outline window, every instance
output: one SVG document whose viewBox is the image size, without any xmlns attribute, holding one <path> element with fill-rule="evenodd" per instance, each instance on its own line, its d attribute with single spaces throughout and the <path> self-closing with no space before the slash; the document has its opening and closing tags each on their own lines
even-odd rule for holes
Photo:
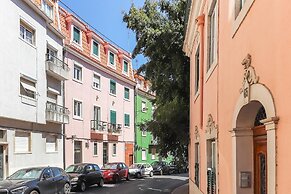
<svg viewBox="0 0 291 194">
<path fill-rule="evenodd" d="M 94 40 L 93 39 L 92 48 L 92 52 L 93 56 L 97 57 L 98 59 L 99 57 L 99 43 Z"/>
<path fill-rule="evenodd" d="M 116 148 L 117 150 L 116 145 L 114 142 L 113 147 L 113 155 L 116 155 Z"/>
<path fill-rule="evenodd" d="M 116 95 L 116 82 L 114 80 L 110 80 L 110 94 Z"/>
<path fill-rule="evenodd" d="M 109 51 L 109 64 L 113 66 L 115 66 L 115 54 Z"/>
<path fill-rule="evenodd" d="M 93 155 L 96 156 L 98 155 L 98 142 L 94 142 L 94 146 Z"/>
<path fill-rule="evenodd" d="M 129 100 L 130 96 L 130 92 L 129 88 L 126 88 L 125 86 L 124 91 L 124 98 L 128 100 Z"/>
<path fill-rule="evenodd" d="M 75 64 L 74 67 L 74 79 L 80 81 L 82 81 L 82 67 L 79 66 Z"/>
<path fill-rule="evenodd" d="M 82 117 L 82 102 L 75 100 L 74 101 L 74 116 L 78 117 Z"/>
<path fill-rule="evenodd" d="M 198 175 L 200 174 L 199 169 L 200 168 L 199 164 L 200 154 L 200 150 L 199 143 L 195 143 L 195 184 L 199 187 L 200 176 Z"/>
<path fill-rule="evenodd" d="M 129 127 L 130 125 L 130 115 L 128 114 L 124 114 L 124 125 L 125 127 Z"/>
<path fill-rule="evenodd" d="M 29 79 L 27 79 L 24 77 L 20 77 L 20 95 L 35 99 L 36 99 L 36 83 L 33 81 Z"/>
<path fill-rule="evenodd" d="M 55 167 L 53 168 L 52 169 L 54 176 L 55 177 L 62 176 L 63 172 L 61 171 L 63 170 Z"/>
<path fill-rule="evenodd" d="M 199 87 L 199 78 L 200 80 L 199 72 L 200 74 L 199 70 L 200 56 L 200 46 L 198 46 L 195 57 L 195 95 L 198 91 Z"/>
<path fill-rule="evenodd" d="M 145 112 L 147 111 L 146 102 L 144 101 L 142 101 L 142 110 L 140 111 Z"/>
<path fill-rule="evenodd" d="M 123 63 L 123 72 L 126 74 L 128 74 L 128 62 L 124 60 Z"/>
<path fill-rule="evenodd" d="M 56 152 L 58 151 L 57 146 L 57 138 L 54 136 L 50 136 L 46 137 L 46 152 Z"/>
<path fill-rule="evenodd" d="M 216 143 L 214 139 L 210 139 L 212 140 L 207 140 L 207 188 L 208 186 L 207 190 L 210 191 L 207 193 L 215 193 L 216 191 Z"/>
<path fill-rule="evenodd" d="M 152 152 L 151 150 L 152 154 L 151 159 L 154 160 L 155 160 L 156 156 L 156 148 L 152 148 Z"/>
<path fill-rule="evenodd" d="M 116 124 L 116 111 L 111 110 L 110 113 L 110 123 L 112 124 Z"/>
<path fill-rule="evenodd" d="M 25 22 L 20 21 L 20 37 L 27 42 L 31 44 L 34 44 L 35 35 L 35 31 L 30 27 L 24 23 Z"/>
<path fill-rule="evenodd" d="M 14 150 L 15 148 L 14 152 L 17 153 L 24 153 L 31 152 L 31 133 L 27 132 L 17 131 L 15 133 L 15 145 Z"/>
<path fill-rule="evenodd" d="M 78 44 L 81 45 L 81 32 L 77 27 L 73 26 L 73 41 L 72 39 L 73 42 Z"/>
<path fill-rule="evenodd" d="M 214 0 L 213 3 L 213 5 L 210 11 L 208 18 L 209 23 L 208 28 L 208 62 L 207 69 L 208 71 L 213 63 L 214 63 L 216 57 L 217 41 L 216 43 L 217 31 L 217 5 L 216 0 Z"/>
<path fill-rule="evenodd" d="M 144 148 L 142 151 L 142 159 L 143 161 L 146 160 L 146 150 Z"/>
<path fill-rule="evenodd" d="M 143 129 L 141 132 L 143 137 L 147 136 L 147 134 L 146 130 Z"/>
<path fill-rule="evenodd" d="M 100 76 L 99 76 L 95 74 L 93 76 L 93 88 L 98 89 L 100 89 Z"/>
<path fill-rule="evenodd" d="M 53 6 L 49 4 L 48 4 L 47 0 L 42 0 L 42 9 L 48 17 L 53 18 Z"/>
</svg>

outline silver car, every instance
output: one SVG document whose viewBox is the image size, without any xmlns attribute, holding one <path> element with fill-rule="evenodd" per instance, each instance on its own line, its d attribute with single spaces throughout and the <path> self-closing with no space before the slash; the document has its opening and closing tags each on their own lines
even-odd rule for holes
<svg viewBox="0 0 291 194">
<path fill-rule="evenodd" d="M 129 172 L 130 176 L 134 177 L 139 178 L 146 176 L 148 176 L 152 177 L 153 175 L 153 168 L 150 164 L 146 163 L 136 163 L 132 164 L 129 168 Z"/>
</svg>

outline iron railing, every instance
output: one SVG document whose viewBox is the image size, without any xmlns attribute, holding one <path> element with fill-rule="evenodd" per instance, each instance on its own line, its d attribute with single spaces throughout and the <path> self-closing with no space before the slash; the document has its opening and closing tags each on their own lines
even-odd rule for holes
<svg viewBox="0 0 291 194">
<path fill-rule="evenodd" d="M 47 102 L 46 105 L 46 110 L 49 111 L 54 112 L 59 114 L 68 115 L 70 114 L 70 110 L 69 112 L 68 108 L 55 104 L 57 103 Z"/>
<path fill-rule="evenodd" d="M 68 72 L 70 69 L 68 66 L 63 60 L 59 59 L 56 57 L 49 53 L 47 53 L 46 56 L 46 60 L 47 62 L 51 62 L 56 65 L 56 66 L 61 68 L 65 71 Z"/>
<path fill-rule="evenodd" d="M 208 168 L 207 171 L 207 194 L 216 194 L 216 177 L 215 170 L 212 168 Z"/>
<path fill-rule="evenodd" d="M 199 186 L 199 178 L 200 180 L 199 173 L 199 163 L 195 163 L 195 180 L 194 178 L 195 182 L 195 184 L 196 184 L 198 188 Z"/>
<path fill-rule="evenodd" d="M 120 133 L 121 131 L 121 129 L 122 125 L 120 124 L 108 123 L 104 121 L 95 120 L 91 120 L 91 129 L 95 131 L 101 131 L 99 132 L 106 131 L 110 133 Z"/>
</svg>

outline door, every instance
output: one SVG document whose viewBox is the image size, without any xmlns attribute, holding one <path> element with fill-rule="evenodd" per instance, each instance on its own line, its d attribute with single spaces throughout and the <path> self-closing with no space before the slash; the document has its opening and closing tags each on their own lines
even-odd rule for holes
<svg viewBox="0 0 291 194">
<path fill-rule="evenodd" d="M 109 143 L 105 142 L 103 144 L 103 165 L 107 163 L 108 163 L 108 144 Z"/>
<path fill-rule="evenodd" d="M 0 180 L 3 180 L 3 175 L 4 173 L 3 174 L 4 170 L 4 158 L 3 151 L 3 147 L 4 146 L 0 145 Z"/>
<path fill-rule="evenodd" d="M 267 194 L 267 143 L 266 139 L 261 139 L 259 140 L 255 140 L 255 146 L 254 144 L 255 149 L 254 151 L 255 157 L 254 155 L 255 163 L 255 194 Z"/>
<path fill-rule="evenodd" d="M 100 124 L 101 118 L 101 112 L 100 107 L 96 106 L 94 106 L 93 114 L 94 126 L 95 124 L 95 129 L 100 130 L 101 130 L 101 122 Z"/>
<path fill-rule="evenodd" d="M 41 178 L 41 179 L 38 184 L 39 189 L 41 194 L 55 194 L 57 190 L 57 182 L 55 182 L 52 170 L 50 168 L 46 168 L 43 172 Z"/>
<path fill-rule="evenodd" d="M 82 163 L 82 142 L 80 141 L 74 141 L 74 164 L 81 163 Z"/>
</svg>

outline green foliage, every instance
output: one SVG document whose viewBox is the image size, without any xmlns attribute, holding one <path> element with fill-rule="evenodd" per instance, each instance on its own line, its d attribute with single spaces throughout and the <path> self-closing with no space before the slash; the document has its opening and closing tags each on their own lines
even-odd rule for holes
<svg viewBox="0 0 291 194">
<path fill-rule="evenodd" d="M 158 107 L 155 112 L 154 116 L 154 120 L 146 124 L 148 130 L 152 132 L 154 136 L 158 138 L 160 147 L 160 154 L 165 157 L 169 153 L 175 157 L 180 158 L 187 157 L 189 137 L 189 72 L 190 74 L 189 59 L 184 54 L 183 50 L 184 16 L 186 8 L 186 0 L 145 0 L 143 7 L 138 8 L 133 5 L 127 14 L 125 12 L 123 20 L 127 23 L 127 27 L 135 32 L 137 44 L 133 52 L 133 58 L 138 54 L 143 54 L 149 61 L 140 67 L 138 71 L 143 73 L 146 79 L 150 80 L 152 85 L 151 89 L 156 92 L 156 96 L 155 103 Z"/>
</svg>

